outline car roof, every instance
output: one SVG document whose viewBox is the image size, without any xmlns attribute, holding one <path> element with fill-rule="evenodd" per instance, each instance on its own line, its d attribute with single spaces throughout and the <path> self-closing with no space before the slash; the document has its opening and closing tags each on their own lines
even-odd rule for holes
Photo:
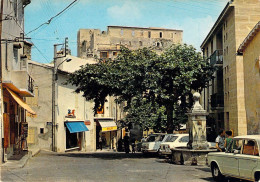
<svg viewBox="0 0 260 182">
<path fill-rule="evenodd" d="M 256 140 L 259 144 L 260 142 L 260 135 L 244 135 L 242 136 L 237 136 L 233 138 L 238 139 L 249 139 Z"/>
</svg>

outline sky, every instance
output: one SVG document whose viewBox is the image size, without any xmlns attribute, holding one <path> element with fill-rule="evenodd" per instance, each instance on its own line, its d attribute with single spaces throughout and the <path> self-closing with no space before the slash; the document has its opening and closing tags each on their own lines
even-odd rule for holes
<svg viewBox="0 0 260 182">
<path fill-rule="evenodd" d="M 69 47 L 72 51 L 72 55 L 77 56 L 77 33 L 79 29 L 89 28 L 93 28 L 102 30 L 106 30 L 108 25 L 127 26 L 150 27 L 158 27 L 183 30 L 183 42 L 193 46 L 200 52 L 200 46 L 228 1 L 229 0 L 77 0 L 71 7 L 59 16 L 53 19 L 49 24 L 45 24 L 38 29 L 26 35 L 26 37 L 30 37 L 34 45 L 32 49 L 32 60 L 43 63 L 50 63 L 53 59 L 53 45 L 64 42 L 66 36 L 69 40 Z M 25 33 L 27 33 L 44 23 L 57 14 L 70 4 L 74 0 L 33 0 L 25 9 Z"/>
</svg>

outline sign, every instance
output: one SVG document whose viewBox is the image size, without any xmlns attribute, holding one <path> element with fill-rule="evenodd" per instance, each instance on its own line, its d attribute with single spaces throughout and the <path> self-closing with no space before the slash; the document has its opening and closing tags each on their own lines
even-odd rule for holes
<svg viewBox="0 0 260 182">
<path fill-rule="evenodd" d="M 113 126 L 111 127 L 102 127 L 102 132 L 108 131 L 112 131 L 117 130 L 117 126 Z"/>
</svg>

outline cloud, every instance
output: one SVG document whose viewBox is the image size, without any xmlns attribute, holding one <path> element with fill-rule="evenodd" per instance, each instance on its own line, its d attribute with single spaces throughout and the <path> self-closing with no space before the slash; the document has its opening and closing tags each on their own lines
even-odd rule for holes
<svg viewBox="0 0 260 182">
<path fill-rule="evenodd" d="M 135 21 L 142 18 L 142 12 L 141 14 L 142 8 L 141 3 L 139 3 L 131 1 L 125 1 L 121 6 L 119 5 L 115 5 L 111 7 L 107 8 L 107 14 L 110 18 L 113 21 L 120 24 L 121 25 L 134 25 Z"/>
<path fill-rule="evenodd" d="M 181 24 L 169 22 L 168 24 L 163 25 L 163 27 L 183 30 L 183 42 L 194 46 L 197 50 L 200 50 L 200 46 L 203 41 L 204 40 L 214 24 L 215 20 L 210 16 L 205 16 L 207 17 L 199 18 L 184 18 Z"/>
</svg>

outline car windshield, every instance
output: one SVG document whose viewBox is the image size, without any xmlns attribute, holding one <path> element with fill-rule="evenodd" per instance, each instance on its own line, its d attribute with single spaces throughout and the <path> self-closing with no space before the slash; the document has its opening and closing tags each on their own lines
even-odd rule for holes
<svg viewBox="0 0 260 182">
<path fill-rule="evenodd" d="M 166 140 L 164 141 L 167 142 L 173 142 L 179 137 L 175 136 L 168 136 Z"/>
<path fill-rule="evenodd" d="M 164 137 L 164 135 L 150 135 L 149 137 L 148 135 L 147 142 L 149 142 L 162 141 Z"/>
</svg>

